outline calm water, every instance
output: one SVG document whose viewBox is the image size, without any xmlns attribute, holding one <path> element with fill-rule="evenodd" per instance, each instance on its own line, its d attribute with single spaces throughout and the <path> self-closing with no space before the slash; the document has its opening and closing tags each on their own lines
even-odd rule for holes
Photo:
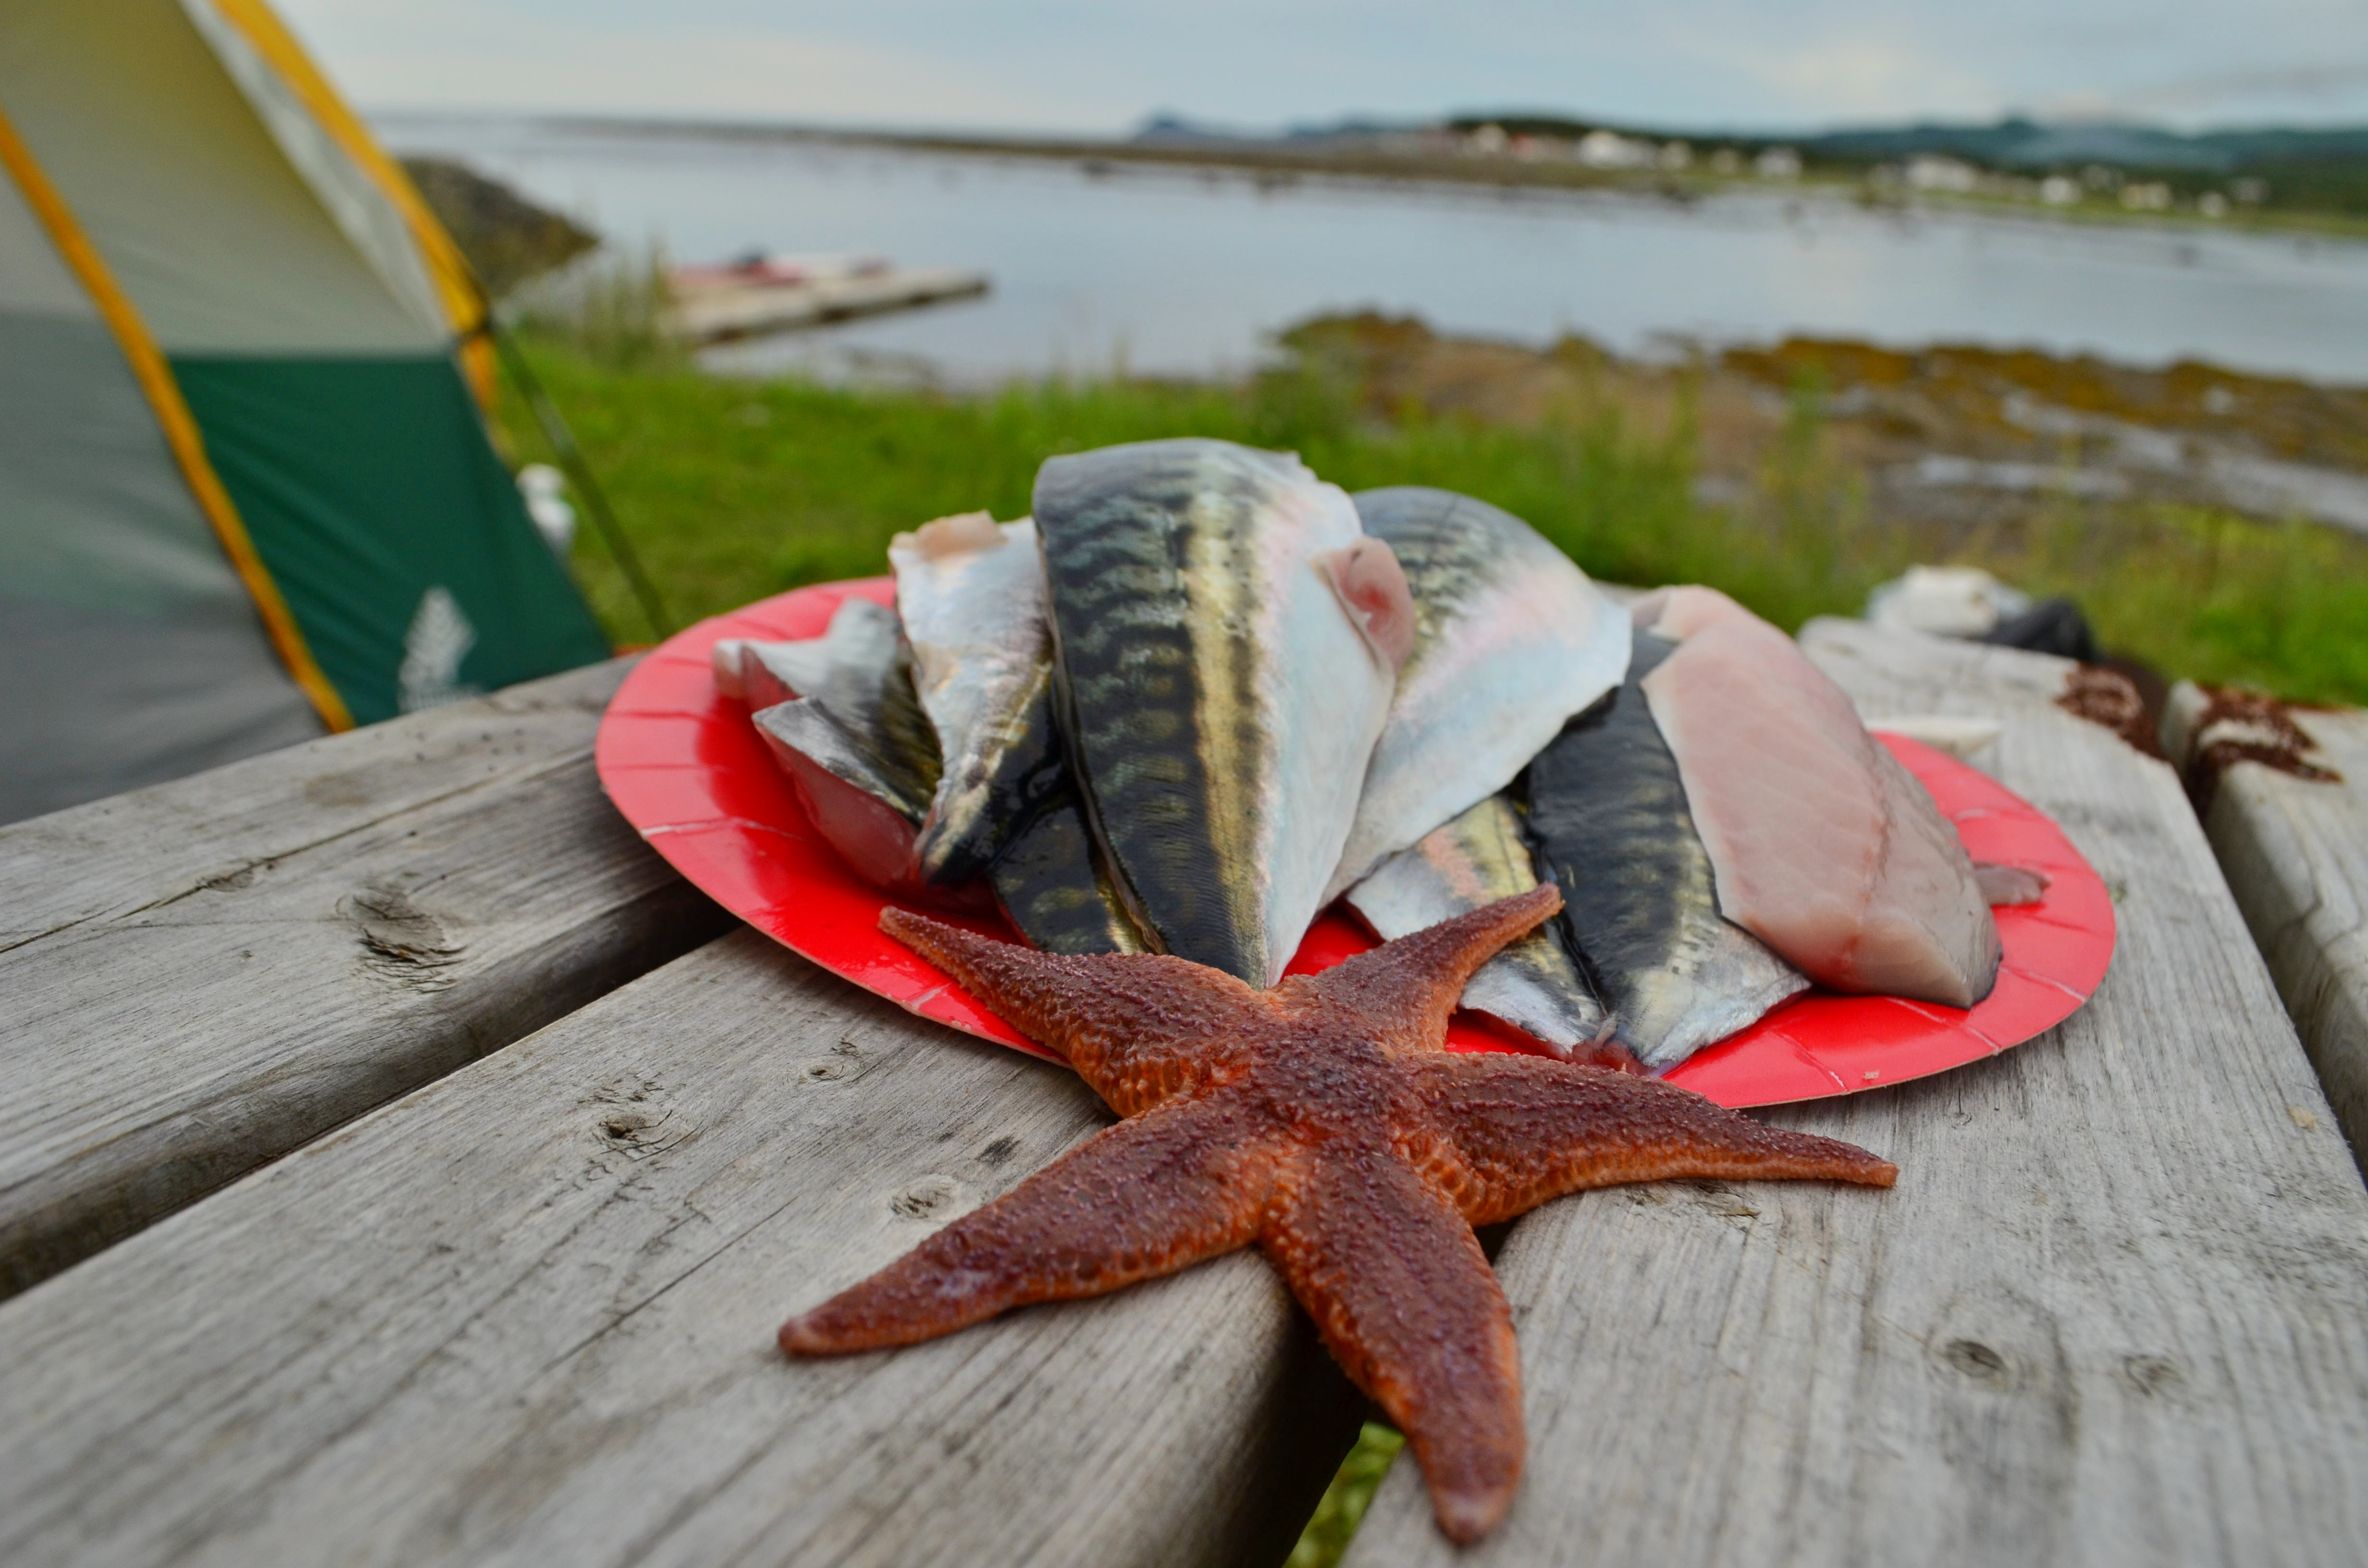
<svg viewBox="0 0 2368 1568">
<path fill-rule="evenodd" d="M 1950 339 L 2083 351 L 2148 365 L 2192 355 L 2242 369 L 2368 381 L 2368 244 L 2132 225 L 2082 226 L 2010 218 L 1877 215 L 1840 200 L 1746 193 L 1685 207 L 1641 197 L 1304 182 L 1266 190 L 1243 174 L 1121 168 L 1096 176 L 1073 164 L 785 142 L 757 145 L 575 132 L 516 122 L 401 118 L 381 126 L 396 149 L 458 154 L 630 245 L 655 240 L 677 260 L 715 260 L 746 249 L 877 252 L 903 264 L 978 267 L 994 277 L 989 298 L 730 349 L 720 364 L 981 381 L 1054 369 L 1206 374 L 1247 367 L 1274 330 L 1318 311 L 1369 307 L 1418 314 L 1444 330 L 1541 342 L 1568 329 L 1632 353 L 1669 334 L 1733 342 L 1810 332 L 1907 345 Z"/>
</svg>

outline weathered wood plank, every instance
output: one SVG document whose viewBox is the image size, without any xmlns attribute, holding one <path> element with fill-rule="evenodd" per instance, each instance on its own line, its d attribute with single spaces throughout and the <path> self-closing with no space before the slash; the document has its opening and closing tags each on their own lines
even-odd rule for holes
<svg viewBox="0 0 2368 1568">
<path fill-rule="evenodd" d="M 772 1346 L 782 1318 L 896 1256 L 936 1225 L 1000 1193 L 1108 1118 L 1064 1071 L 917 1022 L 742 931 L 320 1141 L 0 1308 L 0 1561 L 47 1563 L 1237 1563 L 1281 1557 L 1349 1438 L 1358 1409 L 1268 1267 L 1246 1254 L 1099 1301 L 1026 1311 L 923 1346 L 825 1362 L 790 1363 Z"/>
<path fill-rule="evenodd" d="M 1497 1261 L 1520 1324 L 1532 1453 L 1527 1483 L 1505 1526 L 1468 1560 L 1508 1563 L 2317 1563 L 2362 1561 L 2368 1523 L 2368 1197 L 2170 769 L 2052 706 L 2066 666 L 2040 657 L 1818 623 L 1804 641 L 1870 715 L 1949 712 L 2000 718 L 2005 733 L 1980 760 L 2060 821 L 2114 890 L 2121 926 L 2116 964 L 2089 1006 L 2049 1037 L 1941 1078 L 1776 1113 L 1770 1119 L 1861 1142 L 1901 1165 L 1895 1192 L 1674 1184 L 1566 1199 L 1520 1221 Z M 1348 1560 L 1357 1568 L 1457 1560 L 1432 1528 L 1412 1464 L 1387 1478 Z"/>
<path fill-rule="evenodd" d="M 2220 775 L 2202 815 L 2205 832 L 2356 1157 L 2368 1165 L 2368 712 L 2293 710 L 2289 717 L 2316 743 L 2313 761 L 2340 775 L 2340 782 L 2311 781 L 2240 760 Z M 2165 744 L 2183 765 L 2190 761 L 2202 694 L 2184 687 L 2174 698 Z"/>
<path fill-rule="evenodd" d="M 578 747 L 632 663 L 619 660 L 234 763 L 201 774 L 0 827 L 0 950 L 77 923 L 135 912 L 394 815 L 494 782 L 520 770 L 539 770 Z M 58 875 L 61 862 L 76 866 L 75 876 Z"/>
<path fill-rule="evenodd" d="M 0 829 L 0 899 L 11 930 L 0 955 L 0 1055 L 17 1086 L 15 1132 L 0 1151 L 0 1294 L 24 1288 L 349 1118 L 530 1030 L 721 931 L 726 918 L 655 856 L 605 802 L 591 771 L 592 733 L 622 667 L 609 665 Z"/>
</svg>

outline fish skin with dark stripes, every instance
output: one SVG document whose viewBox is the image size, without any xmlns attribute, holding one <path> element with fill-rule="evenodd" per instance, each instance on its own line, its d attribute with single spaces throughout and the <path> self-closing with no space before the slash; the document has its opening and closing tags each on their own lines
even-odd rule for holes
<svg viewBox="0 0 2368 1568">
<path fill-rule="evenodd" d="M 1371 760 L 1351 835 L 1326 893 L 1327 902 L 1393 856 L 1506 786 L 1576 716 L 1620 683 L 1631 655 L 1627 611 L 1602 594 L 1567 556 L 1520 517 L 1474 498 L 1429 487 L 1403 486 L 1360 492 L 1352 497 L 1366 532 L 1389 543 L 1407 580 L 1415 607 L 1415 633 L 1383 731 Z"/>
<path fill-rule="evenodd" d="M 1141 934 L 1121 905 L 1064 766 L 1057 767 L 1054 787 L 1033 802 L 1025 819 L 1016 825 L 989 875 L 998 906 L 1007 919 L 1036 949 L 1076 956 L 1149 950 Z"/>
<path fill-rule="evenodd" d="M 1640 683 L 1669 656 L 1673 643 L 1636 631 L 1628 676 L 1604 703 L 1576 720 L 1533 761 L 1526 776 L 1527 829 L 1542 873 L 1552 876 L 1564 892 L 1565 930 L 1616 1020 L 1617 1037 L 1650 1071 L 1666 1073 L 1701 1048 L 1748 1026 L 1808 984 L 1807 979 L 1749 933 L 1721 915 L 1711 862 L 1692 819 L 1675 758 L 1655 722 Z"/>
<path fill-rule="evenodd" d="M 1055 705 L 1090 824 L 1130 914 L 1154 947 L 1267 986 L 1277 982 L 1317 911 L 1349 831 L 1367 763 L 1385 719 L 1412 608 L 1385 547 L 1365 539 L 1347 494 L 1317 480 L 1294 458 L 1204 438 L 1126 445 L 1046 460 L 1038 475 L 1032 509 L 1044 552 L 1056 650 Z"/>
<path fill-rule="evenodd" d="M 939 739 L 943 771 L 915 847 L 919 876 L 931 886 L 956 887 L 985 874 L 1030 811 L 1056 741 L 1043 711 L 1050 699 L 1052 653 L 1041 558 L 1032 524 L 1027 519 L 997 526 L 984 511 L 942 518 L 894 538 L 888 551 L 896 583 L 897 609 L 913 659 L 916 693 Z"/>
<path fill-rule="evenodd" d="M 1492 795 L 1383 863 L 1345 895 L 1349 905 L 1383 940 L 1395 939 L 1540 885 L 1516 804 L 1503 793 Z M 1611 1037 L 1604 1006 L 1551 922 L 1510 942 L 1473 974 L 1464 988 L 1460 1005 L 1508 1025 L 1535 1040 L 1545 1055 L 1622 1070 L 1642 1071 L 1633 1055 Z"/>
</svg>

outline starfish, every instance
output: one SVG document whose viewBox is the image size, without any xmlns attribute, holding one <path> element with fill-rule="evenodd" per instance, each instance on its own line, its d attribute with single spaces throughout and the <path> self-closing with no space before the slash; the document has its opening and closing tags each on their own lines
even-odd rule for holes
<svg viewBox="0 0 2368 1568">
<path fill-rule="evenodd" d="M 1006 943 L 892 907 L 880 923 L 1023 1031 L 1065 1059 L 1123 1119 L 1079 1144 L 1002 1198 L 949 1224 L 895 1263 L 784 1324 L 779 1342 L 795 1357 L 847 1353 L 924 1341 L 1023 1304 L 1097 1295 L 1256 1244 L 1279 1270 L 1345 1372 L 1409 1438 L 1443 1532 L 1461 1544 L 1486 1535 L 1510 1505 L 1525 1456 L 1517 1347 L 1508 1307 L 1473 1231 L 1577 1189 L 1667 1178 L 1821 1178 L 1889 1187 L 1896 1167 L 1847 1143 L 1761 1125 L 1672 1085 L 1538 1056 L 1447 1053 L 1444 1031 L 1466 980 L 1484 960 L 1559 909 L 1560 892 L 1549 883 L 1261 992 L 1227 973 L 1167 955 L 1059 956 Z"/>
</svg>

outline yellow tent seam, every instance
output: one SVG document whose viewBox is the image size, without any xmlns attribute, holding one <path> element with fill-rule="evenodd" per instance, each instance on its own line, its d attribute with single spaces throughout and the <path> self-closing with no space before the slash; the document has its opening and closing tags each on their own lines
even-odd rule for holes
<svg viewBox="0 0 2368 1568">
<path fill-rule="evenodd" d="M 319 666 L 206 454 L 200 434 L 167 364 L 132 304 L 4 111 L 0 111 L 0 158 L 66 263 L 85 289 L 120 345 L 156 417 L 185 479 L 254 603 L 276 651 L 324 723 L 332 732 L 351 729 L 354 722 L 343 699 Z"/>
<path fill-rule="evenodd" d="M 461 340 L 460 351 L 468 381 L 483 410 L 491 416 L 494 396 L 494 364 L 485 335 L 488 308 L 484 294 L 466 259 L 399 165 L 387 156 L 370 131 L 264 0 L 209 0 L 218 13 L 264 58 L 347 155 L 364 170 L 398 211 L 425 255 L 450 326 Z"/>
</svg>

